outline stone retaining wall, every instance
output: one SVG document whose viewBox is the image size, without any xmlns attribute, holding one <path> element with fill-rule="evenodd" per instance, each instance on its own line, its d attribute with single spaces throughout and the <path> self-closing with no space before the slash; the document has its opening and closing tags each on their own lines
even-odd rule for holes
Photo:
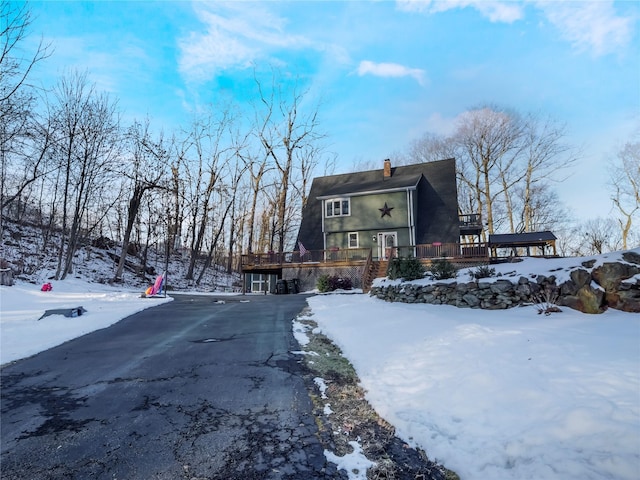
<svg viewBox="0 0 640 480">
<path fill-rule="evenodd" d="M 626 252 L 621 255 L 626 263 L 610 262 L 594 268 L 595 260 L 582 263 L 580 267 L 570 271 L 570 279 L 557 286 L 555 276 L 542 276 L 483 279 L 469 282 L 440 282 L 428 285 L 418 285 L 407 283 L 392 285 L 376 285 L 370 290 L 370 295 L 392 302 L 443 304 L 464 308 L 505 309 L 521 305 L 539 302 L 540 296 L 548 292 L 552 295 L 557 295 L 557 305 L 566 306 L 587 313 L 601 313 L 609 307 L 629 312 L 640 312 L 640 254 L 633 252 Z"/>
</svg>

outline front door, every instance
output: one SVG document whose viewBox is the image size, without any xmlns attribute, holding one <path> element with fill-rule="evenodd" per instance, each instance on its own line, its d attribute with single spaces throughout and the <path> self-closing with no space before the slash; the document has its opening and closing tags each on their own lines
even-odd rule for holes
<svg viewBox="0 0 640 480">
<path fill-rule="evenodd" d="M 378 258 L 381 260 L 387 260 L 397 256 L 397 232 L 379 232 L 378 235 Z"/>
</svg>

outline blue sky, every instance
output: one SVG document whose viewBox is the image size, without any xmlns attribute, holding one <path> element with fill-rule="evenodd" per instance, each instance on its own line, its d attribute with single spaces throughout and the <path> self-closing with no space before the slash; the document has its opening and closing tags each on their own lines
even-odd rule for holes
<svg viewBox="0 0 640 480">
<path fill-rule="evenodd" d="M 125 122 L 150 116 L 156 128 L 172 129 L 187 126 L 194 110 L 225 97 L 242 103 L 251 101 L 254 71 L 266 75 L 275 67 L 285 76 L 296 77 L 310 91 L 308 99 L 321 100 L 320 115 L 322 129 L 328 133 L 329 150 L 338 154 L 337 172 L 347 170 L 359 161 L 379 161 L 403 149 L 425 132 L 447 133 L 458 115 L 479 105 L 494 104 L 524 113 L 539 112 L 567 124 L 568 142 L 583 147 L 583 155 L 558 190 L 563 201 L 579 218 L 607 217 L 610 207 L 605 158 L 640 127 L 640 1 L 485 1 L 463 0 L 435 1 L 404 0 L 367 2 L 354 1 L 174 2 L 29 2 L 36 19 L 33 25 L 34 41 L 42 35 L 56 51 L 35 73 L 43 83 L 51 82 L 70 69 L 88 70 L 91 81 L 118 98 Z"/>
</svg>

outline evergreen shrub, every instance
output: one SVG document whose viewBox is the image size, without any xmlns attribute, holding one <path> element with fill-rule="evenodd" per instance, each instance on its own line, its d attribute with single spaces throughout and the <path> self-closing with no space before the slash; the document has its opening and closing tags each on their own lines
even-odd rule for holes
<svg viewBox="0 0 640 480">
<path fill-rule="evenodd" d="M 387 275 L 390 279 L 402 279 L 405 281 L 409 281 L 424 278 L 425 269 L 421 262 L 416 257 L 401 257 L 399 258 L 393 258 L 390 263 L 388 268 Z"/>
<path fill-rule="evenodd" d="M 477 280 L 483 278 L 489 278 L 495 276 L 495 268 L 490 267 L 487 265 L 481 265 L 469 272 L 470 277 Z"/>
<path fill-rule="evenodd" d="M 457 268 L 450 262 L 446 258 L 442 258 L 433 261 L 429 269 L 430 275 L 433 279 L 438 280 L 451 279 L 457 277 Z"/>
</svg>

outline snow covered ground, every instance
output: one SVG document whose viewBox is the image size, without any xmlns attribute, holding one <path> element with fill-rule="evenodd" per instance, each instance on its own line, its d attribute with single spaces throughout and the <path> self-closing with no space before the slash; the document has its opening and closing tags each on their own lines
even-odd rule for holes
<svg viewBox="0 0 640 480">
<path fill-rule="evenodd" d="M 446 306 L 391 304 L 363 295 L 310 297 L 309 303 L 321 331 L 337 343 L 354 366 L 367 393 L 367 398 L 379 414 L 396 427 L 399 436 L 412 445 L 422 447 L 431 459 L 436 459 L 459 474 L 463 480 L 558 480 L 617 479 L 638 480 L 640 476 L 640 315 L 611 311 L 594 317 L 566 309 L 550 316 L 538 315 L 533 306 L 503 311 L 479 311 Z"/>
<path fill-rule="evenodd" d="M 429 456 L 458 473 L 463 480 L 579 480 L 596 479 L 637 480 L 640 476 L 640 315 L 610 310 L 601 315 L 586 315 L 566 308 L 549 316 L 538 315 L 534 306 L 501 311 L 469 310 L 446 306 L 392 304 L 363 295 L 326 295 L 309 298 L 313 318 L 321 331 L 334 340 L 355 366 L 370 401 L 379 414 L 395 426 L 401 439 L 426 450 Z M 0 364 L 23 358 L 94 330 L 103 328 L 135 312 L 171 299 L 140 298 L 140 291 L 119 291 L 109 287 L 70 279 L 54 283 L 52 292 L 41 292 L 39 285 L 21 283 L 11 287 L 0 287 Z M 38 320 L 46 309 L 83 306 L 88 312 L 77 318 L 68 318 L 57 315 Z M 539 265 L 529 261 L 500 267 L 534 274 Z M 555 265 L 554 274 L 559 277 L 565 274 L 564 265 L 577 265 L 578 259 L 566 259 Z M 550 275 L 548 262 L 540 273 Z"/>
<path fill-rule="evenodd" d="M 40 290 L 41 286 L 28 283 L 17 283 L 12 287 L 0 286 L 0 364 L 24 358 L 61 344 L 67 341 L 95 330 L 105 328 L 134 313 L 173 299 L 169 298 L 141 298 L 141 290 L 117 289 L 98 283 L 90 283 L 72 278 L 64 281 L 51 281 L 53 290 L 45 292 Z M 59 315 L 52 315 L 39 319 L 47 309 L 75 308 L 81 306 L 88 311 L 81 316 L 70 318 Z"/>
<path fill-rule="evenodd" d="M 321 332 L 334 340 L 353 364 L 367 393 L 367 398 L 379 414 L 396 427 L 398 435 L 460 475 L 463 480 L 578 480 L 599 479 L 640 480 L 640 315 L 611 310 L 599 315 L 587 315 L 567 308 L 547 316 L 538 314 L 535 305 L 500 311 L 461 309 L 450 306 L 389 303 L 363 295 L 327 295 L 312 297 L 308 302 Z M 569 278 L 569 271 L 586 259 L 527 259 L 519 264 L 495 265 L 502 278 L 554 274 L 560 284 Z M 597 266 L 606 261 L 621 261 L 619 252 L 594 258 Z M 468 272 L 460 271 L 458 281 L 469 281 Z M 380 279 L 376 282 L 399 283 Z M 428 279 L 412 283 L 429 283 Z"/>
</svg>

